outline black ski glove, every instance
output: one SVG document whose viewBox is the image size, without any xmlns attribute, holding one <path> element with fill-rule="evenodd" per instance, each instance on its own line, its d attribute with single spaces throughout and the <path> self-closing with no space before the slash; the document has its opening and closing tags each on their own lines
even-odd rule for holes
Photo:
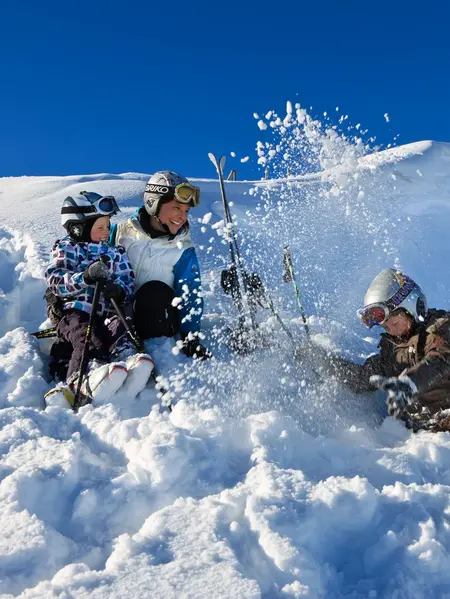
<svg viewBox="0 0 450 599">
<path fill-rule="evenodd" d="M 396 419 L 401 417 L 408 407 L 413 406 L 418 394 L 417 388 L 414 382 L 406 375 L 401 375 L 398 377 L 392 377 L 386 378 L 378 375 L 370 376 L 370 381 L 373 386 L 388 393 L 387 399 L 388 413 Z"/>
<path fill-rule="evenodd" d="M 181 350 L 187 357 L 189 357 L 200 360 L 204 360 L 208 359 L 212 357 L 212 353 L 204 346 L 200 343 L 198 333 L 181 333 L 181 338 L 183 342 L 183 346 Z"/>
<path fill-rule="evenodd" d="M 113 282 L 112 280 L 108 279 L 103 283 L 102 288 L 102 292 L 105 297 L 110 300 L 113 299 L 118 303 L 122 303 L 125 299 L 126 294 L 124 289 L 117 283 Z"/>
<path fill-rule="evenodd" d="M 94 285 L 98 282 L 104 281 L 110 278 L 110 273 L 108 267 L 100 260 L 96 260 L 89 265 L 86 269 L 83 276 L 84 280 L 87 285 Z"/>
</svg>

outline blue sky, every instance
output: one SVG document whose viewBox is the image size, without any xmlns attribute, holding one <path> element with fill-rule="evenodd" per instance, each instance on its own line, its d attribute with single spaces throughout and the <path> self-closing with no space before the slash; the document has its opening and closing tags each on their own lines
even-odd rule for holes
<svg viewBox="0 0 450 599">
<path fill-rule="evenodd" d="M 168 168 L 193 177 L 214 177 L 214 171 L 206 156 L 210 150 L 218 154 L 236 152 L 236 159 L 228 158 L 228 167 L 237 167 L 239 178 L 260 177 L 254 150 L 256 142 L 271 133 L 259 131 L 252 112 L 283 111 L 287 99 L 313 109 L 313 115 L 339 107 L 355 124 L 361 122 L 381 143 L 388 143 L 399 132 L 398 144 L 424 139 L 450 141 L 450 95 L 448 30 L 450 3 L 439 0 L 431 3 L 397 0 L 373 2 L 349 1 L 228 2 L 79 0 L 69 3 L 54 0 L 1 2 L 0 14 L 0 176 L 70 174 L 131 171 L 148 172 Z M 249 154 L 251 161 L 241 165 L 239 158 Z M 391 121 L 388 125 L 382 116 L 388 111 Z"/>
</svg>

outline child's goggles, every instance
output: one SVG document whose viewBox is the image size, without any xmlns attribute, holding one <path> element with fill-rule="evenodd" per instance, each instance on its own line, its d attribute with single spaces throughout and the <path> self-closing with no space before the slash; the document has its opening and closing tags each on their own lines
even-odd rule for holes
<svg viewBox="0 0 450 599">
<path fill-rule="evenodd" d="M 415 287 L 415 282 L 407 276 L 401 276 L 402 287 L 388 300 L 389 301 L 371 304 L 361 309 L 357 310 L 357 315 L 367 328 L 371 328 L 376 325 L 383 325 L 397 308 L 399 308 L 405 299 Z"/>
<path fill-rule="evenodd" d="M 170 186 L 150 184 L 147 184 L 145 191 L 149 193 L 155 193 L 159 195 L 161 199 L 174 199 L 183 204 L 190 204 L 194 207 L 198 206 L 200 202 L 200 188 L 187 182 L 183 182 L 174 187 Z"/>
<path fill-rule="evenodd" d="M 381 303 L 373 304 L 357 310 L 357 314 L 360 319 L 367 328 L 371 328 L 376 325 L 381 326 L 387 321 L 391 314 L 391 310 L 386 306 L 388 305 Z"/>
<path fill-rule="evenodd" d="M 106 215 L 111 215 L 121 211 L 114 197 L 112 196 L 105 196 L 92 203 L 92 208 L 91 212 L 95 212 Z"/>
<path fill-rule="evenodd" d="M 89 205 L 78 205 L 74 204 L 63 206 L 61 212 L 62 215 L 71 214 L 78 214 L 83 215 L 87 218 L 97 215 L 111 216 L 121 211 L 114 197 L 112 196 L 105 196 L 89 203 Z"/>
</svg>

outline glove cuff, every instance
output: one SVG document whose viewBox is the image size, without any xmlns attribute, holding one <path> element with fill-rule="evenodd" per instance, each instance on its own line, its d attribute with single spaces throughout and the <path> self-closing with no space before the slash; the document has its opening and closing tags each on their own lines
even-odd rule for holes
<svg viewBox="0 0 450 599">
<path fill-rule="evenodd" d="M 94 282 L 87 274 L 87 272 L 84 272 L 82 277 L 85 284 L 89 286 L 93 285 L 94 283 Z"/>
</svg>

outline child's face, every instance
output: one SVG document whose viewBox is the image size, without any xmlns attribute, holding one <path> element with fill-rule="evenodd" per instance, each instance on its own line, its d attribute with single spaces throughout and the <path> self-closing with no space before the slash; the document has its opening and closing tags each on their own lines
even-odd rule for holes
<svg viewBox="0 0 450 599">
<path fill-rule="evenodd" d="M 92 242 L 101 242 L 108 241 L 110 232 L 110 216 L 103 216 L 96 219 L 96 220 L 91 230 L 91 234 L 90 234 Z"/>
<path fill-rule="evenodd" d="M 413 321 L 411 317 L 401 311 L 397 312 L 394 311 L 387 321 L 383 323 L 383 327 L 387 333 L 395 337 L 406 338 L 410 336 L 411 331 L 413 327 Z"/>
</svg>

